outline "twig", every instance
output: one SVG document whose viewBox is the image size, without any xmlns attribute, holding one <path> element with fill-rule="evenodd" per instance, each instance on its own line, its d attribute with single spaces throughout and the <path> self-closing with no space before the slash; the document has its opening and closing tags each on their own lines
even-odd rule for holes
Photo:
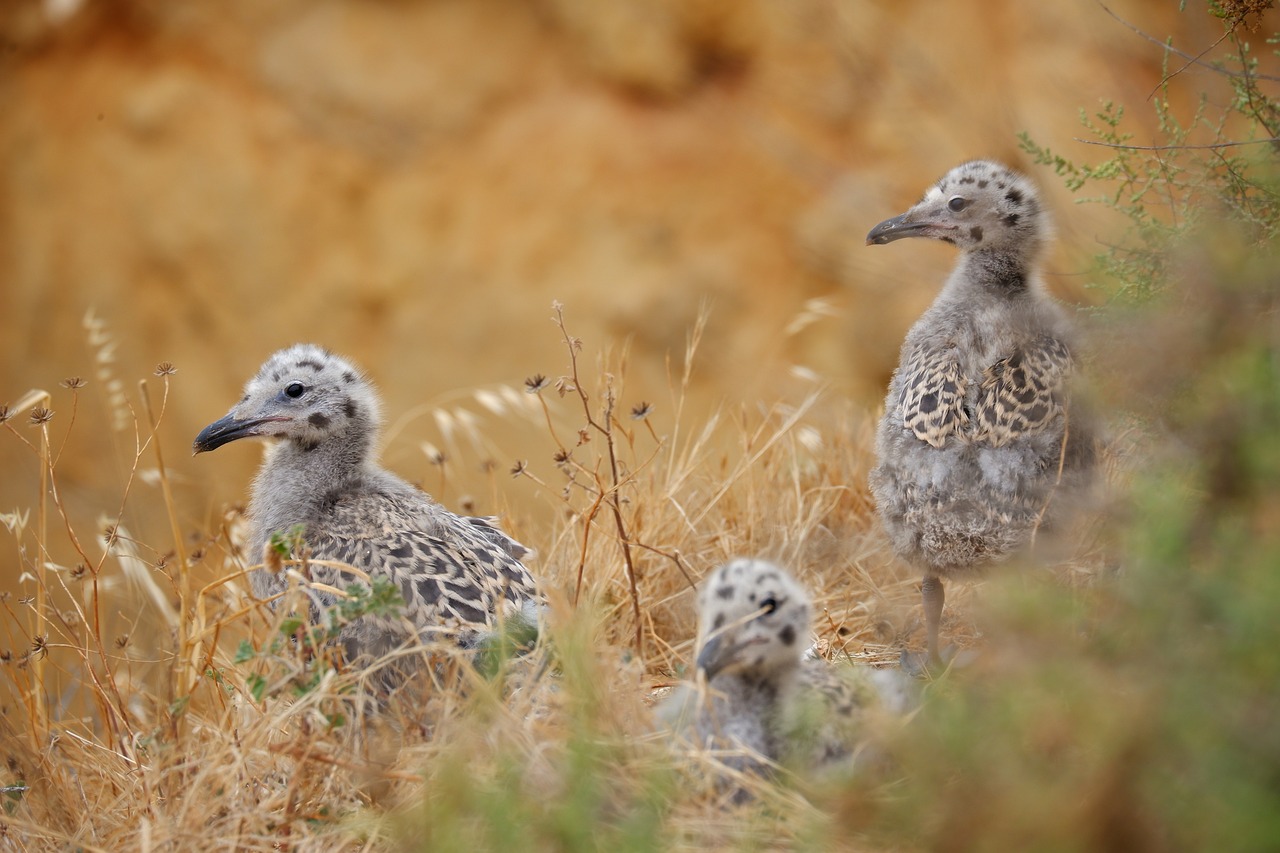
<svg viewBox="0 0 1280 853">
<path fill-rule="evenodd" d="M 1204 62 L 1201 57 L 1207 52 L 1223 40 L 1220 39 L 1204 51 L 1195 56 L 1174 47 L 1166 42 L 1152 36 L 1133 24 L 1118 15 L 1103 3 L 1099 2 L 1099 6 L 1115 20 L 1141 37 L 1186 60 L 1188 66 L 1192 64 L 1200 65 L 1212 71 L 1231 77 L 1247 77 L 1251 76 L 1255 79 L 1274 81 L 1280 81 L 1280 77 L 1268 75 L 1249 75 L 1239 72 L 1235 72 Z M 1174 75 L 1170 75 L 1153 90 L 1152 95 L 1157 90 Z M 1184 72 L 1186 66 L 1174 74 Z"/>
<path fill-rule="evenodd" d="M 1144 151 L 1193 150 L 1221 149 L 1225 148 L 1255 144 L 1275 143 L 1280 142 L 1280 137 L 1273 137 L 1263 139 L 1202 144 L 1184 144 L 1157 146 L 1149 146 L 1131 145 L 1073 137 L 1073 141 L 1085 144 L 1094 145 L 1114 149 Z"/>
<path fill-rule="evenodd" d="M 632 606 L 632 613 L 635 626 L 634 644 L 636 653 L 643 658 L 643 627 L 636 574 L 629 541 L 629 535 L 622 514 L 618 491 L 621 481 L 619 476 L 616 447 L 612 430 L 613 408 L 616 401 L 610 386 L 605 393 L 605 408 L 603 412 L 603 425 L 592 415 L 589 398 L 580 381 L 577 356 L 580 342 L 569 335 L 564 321 L 563 306 L 557 301 L 553 305 L 556 323 L 561 332 L 569 352 L 572 385 L 580 400 L 588 426 L 604 436 L 610 469 L 610 488 L 602 491 L 613 515 L 619 543 L 621 547 Z"/>
</svg>

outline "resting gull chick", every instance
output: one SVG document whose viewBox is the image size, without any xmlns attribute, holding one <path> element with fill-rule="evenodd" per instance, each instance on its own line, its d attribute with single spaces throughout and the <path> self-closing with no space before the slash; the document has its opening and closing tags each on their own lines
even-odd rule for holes
<svg viewBox="0 0 1280 853">
<path fill-rule="evenodd" d="M 885 244 L 908 236 L 938 239 L 958 247 L 962 255 L 936 300 L 908 332 L 889 388 L 877 438 L 878 464 L 869 478 L 881 517 L 898 554 L 924 571 L 922 590 L 930 662 L 939 662 L 938 631 L 945 598 L 942 580 L 1005 559 L 1029 543 L 1035 531 L 1068 503 L 1066 497 L 1088 481 L 1095 449 L 1086 420 L 1070 408 L 1068 386 L 1073 370 L 1072 330 L 1065 311 L 1045 294 L 1036 269 L 1051 226 L 1031 181 L 998 163 L 974 160 L 949 171 L 910 211 L 874 226 L 866 243 Z"/>
<path fill-rule="evenodd" d="M 727 751 L 722 761 L 735 771 L 767 776 L 770 764 L 779 763 L 803 770 L 820 770 L 849 765 L 867 748 L 866 715 L 876 709 L 899 714 L 914 704 L 913 689 L 901 671 L 832 664 L 824 659 L 804 656 L 812 626 L 812 604 L 806 591 L 781 567 L 767 560 L 739 558 L 725 564 L 706 579 L 699 593 L 699 649 L 696 663 L 706 685 L 681 684 L 658 711 L 662 722 L 704 747 Z M 734 796 L 740 800 L 749 795 L 739 787 Z"/>
<path fill-rule="evenodd" d="M 367 615 L 342 628 L 340 638 L 349 659 L 372 661 L 412 638 L 405 621 L 424 639 L 451 637 L 468 649 L 491 633 L 499 615 L 536 619 L 539 598 L 533 580 L 520 560 L 528 550 L 499 530 L 492 519 L 461 517 L 443 508 L 427 494 L 377 465 L 375 448 L 380 422 L 380 402 L 372 385 L 352 363 L 318 346 L 300 343 L 273 354 L 246 385 L 242 399 L 225 416 L 204 428 L 193 442 L 196 454 L 246 437 L 264 437 L 274 441 L 255 479 L 248 509 L 250 554 L 258 559 L 274 535 L 300 528 L 308 559 L 341 562 L 394 584 L 404 598 L 403 620 Z M 255 595 L 266 599 L 286 589 L 285 575 L 258 568 L 250 574 Z M 357 578 L 338 569 L 313 562 L 312 579 L 340 589 Z M 320 594 L 322 604 L 334 604 L 333 596 Z"/>
</svg>

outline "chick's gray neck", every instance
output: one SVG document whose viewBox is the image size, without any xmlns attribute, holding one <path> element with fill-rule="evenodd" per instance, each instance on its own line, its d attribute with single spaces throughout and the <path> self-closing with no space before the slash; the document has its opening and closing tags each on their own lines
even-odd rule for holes
<svg viewBox="0 0 1280 853">
<path fill-rule="evenodd" d="M 254 481 L 249 511 L 258 547 L 265 543 L 272 533 L 287 530 L 298 524 L 305 524 L 315 516 L 330 494 L 344 486 L 360 479 L 373 468 L 371 436 L 358 430 L 350 430 L 323 442 L 308 444 L 292 439 L 285 440 L 272 449 Z"/>
<path fill-rule="evenodd" d="M 1004 249 L 981 249 L 964 253 L 949 281 L 948 290 L 953 291 L 955 296 L 972 295 L 976 292 L 1000 297 L 1015 298 L 1030 293 L 1034 256 L 1028 253 Z"/>
</svg>

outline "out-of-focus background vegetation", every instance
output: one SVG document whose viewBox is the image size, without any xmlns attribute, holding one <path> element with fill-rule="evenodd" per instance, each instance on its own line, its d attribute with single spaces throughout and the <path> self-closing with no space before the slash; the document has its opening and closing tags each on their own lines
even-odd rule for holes
<svg viewBox="0 0 1280 853">
<path fill-rule="evenodd" d="M 698 407 L 777 397 L 799 381 L 789 368 L 803 366 L 841 395 L 875 406 L 910 321 L 933 296 L 953 254 L 943 245 L 869 250 L 862 241 L 871 225 L 904 209 L 945 170 L 968 157 L 991 157 L 1028 167 L 1015 133 L 1083 157 L 1077 113 L 1107 98 L 1136 106 L 1135 128 L 1153 128 L 1153 116 L 1141 107 L 1162 76 L 1162 54 L 1093 2 L 880 3 L 863 0 L 306 0 L 151 3 L 141 0 L 9 0 L 0 14 L 0 401 L 77 375 L 87 380 L 82 403 L 95 418 L 114 406 L 111 379 L 137 407 L 134 383 L 164 360 L 177 368 L 163 439 L 184 513 L 193 521 L 242 496 L 258 456 L 238 447 L 213 460 L 188 458 L 186 439 L 226 410 L 266 354 L 295 340 L 317 341 L 355 358 L 381 385 L 392 422 L 405 415 L 389 445 L 389 463 L 411 479 L 438 484 L 419 443 L 445 444 L 430 410 L 465 405 L 483 420 L 469 393 L 564 370 L 564 354 L 548 319 L 553 298 L 564 302 L 577 334 L 598 346 L 630 344 L 629 386 L 634 397 L 666 405 L 668 357 L 678 360 L 699 310 L 711 311 L 692 394 Z M 1063 240 L 1048 264 L 1050 288 L 1070 302 L 1089 301 L 1087 257 L 1108 237 L 1100 210 L 1072 207 L 1064 187 L 1040 170 Z M 98 470 L 131 460 L 132 438 L 97 428 L 81 432 L 59 466 L 72 512 L 94 512 L 119 489 Z M 1119 0 L 1114 14 L 1183 45 L 1207 45 L 1221 34 L 1217 20 L 1161 0 Z M 504 468 L 530 451 L 502 425 L 484 424 L 499 446 L 450 461 L 454 497 L 480 489 L 469 480 L 487 455 Z M 107 376 L 82 321 L 91 311 L 112 341 Z M 26 494 L 19 477 L 0 480 L 0 508 Z M 538 495 L 516 492 L 514 512 L 542 518 Z M 4 470 L 21 463 L 12 444 L 0 447 Z"/>
<path fill-rule="evenodd" d="M 110 849 L 227 845 L 250 849 L 673 849 L 1271 849 L 1278 841 L 1280 406 L 1275 242 L 1280 229 L 1275 9 L 1272 2 L 865 2 L 861 0 L 219 0 L 8 0 L 0 9 L 0 522 L 0 703 L 0 843 Z M 949 591 L 946 632 L 978 660 L 925 687 L 924 708 L 885 746 L 890 776 L 755 785 L 756 801 L 732 810 L 705 783 L 706 755 L 672 754 L 650 731 L 647 692 L 679 676 L 693 653 L 689 583 L 730 553 L 782 558 L 815 593 L 823 648 L 881 665 L 918 640 L 916 573 L 889 555 L 864 486 L 878 406 L 903 335 L 955 259 L 946 245 L 863 246 L 868 228 L 907 207 L 946 169 L 973 156 L 1007 160 L 1038 181 L 1059 225 L 1044 271 L 1052 293 L 1083 310 L 1092 402 L 1108 425 L 1103 491 L 1058 571 L 1008 571 Z M 353 683 L 298 657 L 224 579 L 257 556 L 235 554 L 235 515 L 259 456 L 243 445 L 192 460 L 189 439 L 226 410 L 266 354 L 297 339 L 321 342 L 362 363 L 386 396 L 387 465 L 457 508 L 492 513 L 543 555 L 533 568 L 552 596 L 555 667 L 430 694 L 393 722 L 347 720 Z M 526 377 L 570 373 L 566 334 L 582 339 L 577 370 L 597 419 L 610 386 L 619 394 L 615 431 L 572 447 L 586 412 L 574 394 L 525 393 Z"/>
</svg>

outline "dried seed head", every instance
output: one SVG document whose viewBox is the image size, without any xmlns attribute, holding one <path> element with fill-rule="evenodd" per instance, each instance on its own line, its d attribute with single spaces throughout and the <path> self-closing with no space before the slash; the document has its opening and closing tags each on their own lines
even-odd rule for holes
<svg viewBox="0 0 1280 853">
<path fill-rule="evenodd" d="M 0 405 L 0 423 L 6 422 L 10 419 L 11 415 L 10 407 L 7 405 Z"/>
<path fill-rule="evenodd" d="M 45 407 L 36 407 L 31 410 L 29 422 L 34 426 L 42 425 L 48 422 L 53 416 L 53 411 Z"/>
<path fill-rule="evenodd" d="M 633 420 L 643 420 L 647 418 L 652 411 L 652 405 L 643 401 L 631 409 L 630 415 Z"/>
<path fill-rule="evenodd" d="M 518 477 L 525 473 L 527 469 L 527 463 L 523 460 L 517 460 L 516 462 L 510 470 L 510 473 L 513 478 Z"/>
<path fill-rule="evenodd" d="M 284 569 L 283 562 L 284 556 L 283 549 L 277 547 L 274 542 L 268 541 L 264 547 L 263 558 L 264 568 L 269 572 L 273 574 L 279 574 Z"/>
<path fill-rule="evenodd" d="M 550 381 L 542 374 L 536 374 L 525 379 L 525 388 L 527 393 L 536 394 L 548 387 Z"/>
<path fill-rule="evenodd" d="M 176 367 L 171 363 L 166 361 L 158 364 L 155 370 L 155 375 L 160 376 L 170 376 L 176 374 Z"/>
<path fill-rule="evenodd" d="M 558 465 L 561 465 L 568 462 L 571 457 L 570 451 L 563 449 L 556 451 L 553 457 L 554 462 Z"/>
<path fill-rule="evenodd" d="M 85 380 L 78 376 L 73 376 L 65 379 L 60 383 L 63 387 L 72 390 L 83 388 L 87 384 Z"/>
</svg>

